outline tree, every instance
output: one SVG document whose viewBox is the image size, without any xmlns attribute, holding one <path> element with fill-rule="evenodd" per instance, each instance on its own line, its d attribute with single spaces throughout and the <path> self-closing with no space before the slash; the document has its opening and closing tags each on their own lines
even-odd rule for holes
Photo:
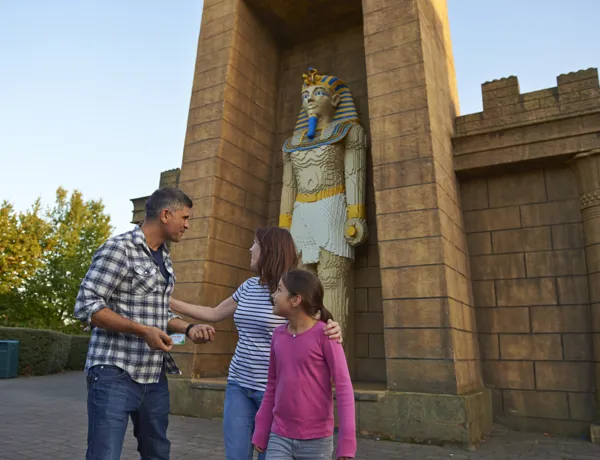
<svg viewBox="0 0 600 460">
<path fill-rule="evenodd" d="M 12 306 L 8 315 L 8 324 L 44 328 L 66 331 L 80 331 L 79 325 L 72 315 L 79 286 L 89 267 L 94 251 L 111 235 L 110 217 L 105 214 L 103 202 L 94 200 L 84 201 L 82 194 L 76 190 L 69 196 L 66 190 L 59 188 L 56 193 L 56 204 L 46 212 L 43 220 L 46 232 L 39 238 L 39 244 L 42 249 L 38 264 L 33 271 L 12 288 L 9 296 Z"/>
</svg>

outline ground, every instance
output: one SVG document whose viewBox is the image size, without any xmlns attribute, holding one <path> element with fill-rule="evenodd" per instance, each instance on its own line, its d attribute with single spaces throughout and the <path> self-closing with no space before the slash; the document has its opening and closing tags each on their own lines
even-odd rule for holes
<svg viewBox="0 0 600 460">
<path fill-rule="evenodd" d="M 85 379 L 82 373 L 71 372 L 49 376 L 0 380 L 0 460 L 71 460 L 84 458 L 87 428 Z M 357 458 L 383 460 L 402 459 L 461 460 L 465 459 L 498 460 L 516 459 L 527 460 L 590 460 L 600 458 L 600 448 L 584 440 L 545 436 L 541 434 L 519 433 L 496 426 L 490 438 L 474 452 L 455 446 L 443 447 L 414 445 L 365 439 L 359 439 Z M 220 421 L 215 421 L 173 416 L 170 423 L 169 436 L 172 442 L 172 460 L 204 459 L 225 460 Z M 127 436 L 122 456 L 123 460 L 138 459 L 131 430 Z"/>
</svg>

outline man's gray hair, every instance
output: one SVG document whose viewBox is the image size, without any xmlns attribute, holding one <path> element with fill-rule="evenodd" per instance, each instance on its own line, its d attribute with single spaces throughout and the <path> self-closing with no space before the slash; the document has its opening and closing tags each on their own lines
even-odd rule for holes
<svg viewBox="0 0 600 460">
<path fill-rule="evenodd" d="M 158 218 L 161 212 L 165 209 L 172 211 L 177 211 L 185 207 L 192 208 L 193 204 L 192 200 L 182 191 L 176 188 L 162 188 L 155 191 L 148 199 L 145 206 L 145 220 L 153 220 Z"/>
</svg>

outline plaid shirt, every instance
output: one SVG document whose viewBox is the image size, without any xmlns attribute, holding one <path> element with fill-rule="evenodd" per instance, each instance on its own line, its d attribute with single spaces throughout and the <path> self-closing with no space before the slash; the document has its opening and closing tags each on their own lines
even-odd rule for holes
<svg viewBox="0 0 600 460">
<path fill-rule="evenodd" d="M 94 255 L 91 265 L 80 287 L 75 306 L 75 318 L 90 324 L 92 315 L 104 308 L 108 308 L 123 317 L 144 325 L 157 327 L 167 332 L 167 323 L 177 316 L 170 311 L 170 298 L 175 282 L 175 276 L 168 251 L 163 244 L 162 250 L 165 267 L 170 276 L 168 282 L 164 278 L 146 243 L 145 236 L 137 225 L 134 230 L 112 238 L 103 244 Z M 142 384 L 157 383 L 162 372 L 164 361 L 168 373 L 181 373 L 169 353 L 151 350 L 143 339 L 130 334 L 117 333 L 94 327 L 87 356 L 86 371 L 94 365 L 115 365 L 125 370 L 134 381 Z"/>
</svg>

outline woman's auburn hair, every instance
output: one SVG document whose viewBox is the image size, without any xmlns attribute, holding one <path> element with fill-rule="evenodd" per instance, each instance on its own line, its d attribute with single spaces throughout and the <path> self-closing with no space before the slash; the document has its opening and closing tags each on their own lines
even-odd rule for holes
<svg viewBox="0 0 600 460">
<path fill-rule="evenodd" d="M 275 292 L 282 276 L 288 271 L 298 266 L 298 257 L 295 245 L 292 236 L 288 230 L 280 227 L 268 227 L 264 228 L 258 228 L 255 233 L 255 238 L 260 247 L 260 255 L 257 262 L 257 269 L 261 285 L 266 285 L 271 293 Z"/>
</svg>

